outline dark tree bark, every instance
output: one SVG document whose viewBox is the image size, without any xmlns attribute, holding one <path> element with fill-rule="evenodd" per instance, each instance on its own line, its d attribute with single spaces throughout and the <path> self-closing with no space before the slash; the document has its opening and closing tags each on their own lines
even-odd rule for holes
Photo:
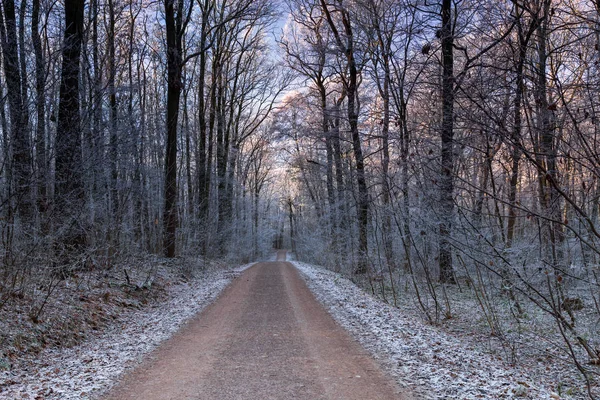
<svg viewBox="0 0 600 400">
<path fill-rule="evenodd" d="M 290 235 L 291 249 L 293 253 L 296 253 L 296 241 L 294 221 L 295 220 L 294 209 L 294 204 L 292 199 L 290 198 L 289 198 L 286 200 L 286 204 L 288 208 L 288 216 L 290 228 Z"/>
<path fill-rule="evenodd" d="M 199 127 L 198 150 L 197 162 L 198 184 L 198 215 L 201 223 L 208 220 L 210 179 L 210 171 L 207 167 L 208 162 L 207 157 L 207 129 L 206 106 L 205 94 L 207 53 L 208 48 L 209 14 L 213 8 L 211 0 L 204 0 L 202 8 L 202 20 L 199 43 L 200 51 L 198 70 L 198 115 Z M 205 250 L 205 246 L 202 244 L 200 249 Z"/>
<path fill-rule="evenodd" d="M 336 233 L 338 218 L 336 210 L 336 203 L 334 187 L 333 168 L 333 142 L 330 132 L 329 113 L 327 109 L 327 105 L 326 90 L 324 85 L 319 85 L 319 92 L 322 117 L 322 128 L 325 139 L 326 151 L 326 181 L 327 195 L 329 207 L 330 233 L 332 236 L 334 252 L 337 252 L 337 237 Z"/>
<path fill-rule="evenodd" d="M 47 206 L 47 169 L 46 146 L 46 132 L 45 117 L 46 113 L 45 106 L 45 63 L 41 37 L 39 31 L 39 22 L 40 0 L 33 0 L 32 5 L 31 28 L 31 35 L 35 59 L 36 104 L 36 109 L 37 121 L 35 138 L 36 144 L 37 199 L 39 212 L 43 213 Z"/>
<path fill-rule="evenodd" d="M 205 182 L 208 199 L 210 199 L 212 187 L 214 154 L 215 140 L 215 130 L 217 110 L 217 83 L 216 81 L 220 75 L 220 64 L 219 53 L 217 52 L 215 56 L 211 70 L 211 75 L 213 78 L 209 93 L 209 99 L 210 103 L 208 125 L 206 141 L 207 145 L 206 154 L 206 164 L 207 178 Z M 205 241 L 205 250 L 206 252 L 209 241 Z M 207 232 L 207 237 L 217 232 Z M 207 214 L 207 222 L 213 217 Z M 207 204 L 207 213 L 209 209 L 211 205 Z"/>
<path fill-rule="evenodd" d="M 546 215 L 542 220 L 542 245 L 548 246 L 552 265 L 556 268 L 562 261 L 563 256 L 561 248 L 564 236 L 561 213 L 561 197 L 553 184 L 558 183 L 557 150 L 556 127 L 554 111 L 557 105 L 551 105 L 548 99 L 547 69 L 549 56 L 548 51 L 549 20 L 551 15 L 551 0 L 544 0 L 540 6 L 542 14 L 540 23 L 537 27 L 537 51 L 538 61 L 535 71 L 535 86 L 534 93 L 536 104 L 536 127 L 539 137 L 539 153 L 535 156 L 539 159 L 538 170 L 538 178 L 540 189 L 540 203 Z"/>
<path fill-rule="evenodd" d="M 165 162 L 165 202 L 163 220 L 163 248 L 165 256 L 171 258 L 175 256 L 176 236 L 176 231 L 178 223 L 177 212 L 177 130 L 179 111 L 179 105 L 182 87 L 181 75 L 182 71 L 181 17 L 182 11 L 180 7 L 176 17 L 174 0 L 165 0 L 165 16 L 167 47 L 167 134 Z"/>
<path fill-rule="evenodd" d="M 192 131 L 190 128 L 188 106 L 188 90 L 183 90 L 183 117 L 185 129 L 185 152 L 187 193 L 187 217 L 190 218 L 194 215 L 194 183 L 192 179 L 192 146 L 191 141 Z"/>
<path fill-rule="evenodd" d="M 19 64 L 19 53 L 15 7 L 14 0 L 2 0 L 2 12 L 0 16 L 0 34 L 9 107 L 10 123 L 10 135 L 12 143 L 12 159 L 11 168 L 15 183 L 16 206 L 19 215 L 26 223 L 31 215 L 31 209 L 29 187 L 31 179 L 31 163 L 29 135 L 27 128 L 28 113 L 23 94 L 26 76 L 21 76 L 23 64 Z"/>
<path fill-rule="evenodd" d="M 216 79 L 216 103 L 215 107 L 216 123 L 215 135 L 216 143 L 216 162 L 218 211 L 219 251 L 222 253 L 225 249 L 225 237 L 227 233 L 229 216 L 227 212 L 226 197 L 227 176 L 226 176 L 229 152 L 229 132 L 225 128 L 225 110 L 226 106 L 225 85 L 224 80 L 226 80 L 225 73 L 222 69 Z"/>
<path fill-rule="evenodd" d="M 24 114 L 22 117 L 25 130 L 28 131 L 29 117 L 29 109 L 27 105 L 28 99 L 27 63 L 26 55 L 27 51 L 25 43 L 25 30 L 26 22 L 25 22 L 27 7 L 27 0 L 22 0 L 20 5 L 19 14 L 19 27 L 18 31 L 19 43 L 19 59 L 20 65 L 21 87 L 21 97 L 23 102 L 22 111 Z M 29 152 L 32 149 L 28 149 Z"/>
<path fill-rule="evenodd" d="M 373 32 L 373 41 L 377 43 L 373 58 L 373 71 L 378 89 L 382 102 L 381 136 L 382 144 L 382 157 L 381 161 L 382 169 L 382 201 L 384 210 L 382 232 L 382 238 L 385 257 L 390 271 L 395 270 L 396 264 L 393 249 L 391 217 L 391 181 L 389 172 L 390 158 L 389 140 L 390 126 L 390 107 L 391 60 L 395 27 L 385 23 L 386 11 L 391 14 L 391 10 L 380 10 L 374 2 L 370 6 L 372 15 L 370 28 Z"/>
<path fill-rule="evenodd" d="M 93 109 L 91 112 L 91 129 L 89 141 L 91 147 L 90 152 L 92 158 L 91 162 L 92 166 L 90 172 L 92 176 L 91 188 L 90 189 L 94 194 L 99 191 L 98 189 L 103 186 L 102 179 L 104 175 L 103 171 L 104 165 L 104 150 L 103 152 L 104 135 L 102 125 L 103 80 L 104 72 L 102 66 L 101 57 L 99 47 L 98 19 L 99 11 L 99 0 L 90 0 L 91 27 L 92 51 L 92 59 L 94 72 L 92 97 Z"/>
<path fill-rule="evenodd" d="M 83 30 L 84 0 L 65 0 L 65 27 L 61 81 L 59 99 L 58 124 L 56 138 L 56 186 L 55 193 L 59 204 L 64 204 L 68 201 L 78 201 L 83 200 L 83 186 L 81 170 L 82 165 L 81 152 L 80 120 L 79 105 L 79 80 L 80 60 Z"/>
<path fill-rule="evenodd" d="M 506 248 L 511 248 L 513 244 L 514 239 L 517 211 L 517 189 L 520 172 L 519 164 L 522 153 L 522 145 L 521 141 L 522 129 L 522 115 L 523 97 L 525 85 L 524 67 L 527 55 L 528 44 L 536 28 L 537 22 L 532 20 L 526 32 L 523 31 L 521 11 L 519 10 L 518 1 L 513 1 L 518 12 L 517 19 L 518 48 L 515 72 L 516 77 L 515 88 L 514 109 L 513 126 L 510 136 L 510 143 L 512 148 L 511 155 L 511 168 L 508 198 L 509 205 L 507 222 L 506 243 Z"/>
<path fill-rule="evenodd" d="M 198 212 L 200 221 L 205 221 L 208 216 L 209 195 L 210 181 L 210 171 L 207 170 L 207 129 L 205 91 L 205 81 L 206 59 L 204 51 L 200 57 L 198 88 L 199 92 L 198 97 L 199 129 L 197 165 L 198 181 Z"/>
<path fill-rule="evenodd" d="M 59 105 L 55 149 L 56 147 L 55 202 L 56 214 L 60 216 L 61 222 L 65 228 L 62 239 L 62 244 L 68 251 L 73 250 L 78 251 L 85 243 L 85 232 L 78 217 L 82 210 L 84 202 L 83 168 L 82 163 L 79 100 L 79 82 L 80 60 L 83 32 L 84 8 L 84 0 L 65 0 L 65 24 L 61 80 L 59 98 Z"/>
<path fill-rule="evenodd" d="M 107 0 L 108 11 L 107 38 L 107 67 L 108 71 L 107 81 L 107 85 L 109 105 L 109 146 L 110 194 L 111 228 L 108 230 L 112 233 L 111 241 L 116 241 L 118 236 L 119 216 L 118 165 L 119 154 L 118 153 L 118 113 L 116 91 L 116 70 L 115 27 L 116 21 L 114 0 Z"/>
<path fill-rule="evenodd" d="M 442 61 L 442 116 L 440 198 L 439 253 L 439 281 L 445 283 L 455 283 L 453 268 L 451 243 L 450 242 L 454 212 L 453 187 L 453 180 L 454 158 L 453 154 L 454 138 L 454 89 L 453 54 L 454 42 L 452 24 L 452 0 L 443 0 L 441 11 L 442 24 L 441 33 Z"/>
<path fill-rule="evenodd" d="M 337 228 L 338 228 L 338 234 L 344 233 L 348 227 L 346 207 L 346 197 L 344 175 L 342 159 L 341 134 L 340 129 L 340 123 L 341 113 L 340 107 L 345 97 L 345 92 L 334 102 L 333 110 L 330 117 L 331 128 L 329 135 L 331 138 L 333 153 L 333 158 L 335 169 L 335 176 L 337 200 L 336 212 L 339 217 Z M 340 253 L 343 254 L 342 247 L 344 243 L 339 243 L 340 247 Z"/>
<path fill-rule="evenodd" d="M 359 238 L 359 256 L 357 265 L 354 272 L 359 275 L 367 272 L 368 247 L 368 210 L 369 202 L 360 134 L 358 128 L 357 98 L 358 94 L 358 68 L 355 56 L 355 42 L 352 24 L 348 11 L 342 8 L 337 10 L 340 14 L 343 27 L 343 35 L 339 32 L 326 2 L 321 0 L 321 5 L 339 49 L 345 55 L 347 66 L 347 76 L 344 82 L 347 100 L 347 111 L 352 139 L 353 150 L 356 166 L 356 175 L 358 192 L 357 197 L 357 215 Z"/>
<path fill-rule="evenodd" d="M 239 93 L 237 88 L 240 77 L 240 63 L 245 51 L 242 45 L 237 59 L 234 65 L 230 65 L 234 59 L 225 60 L 230 61 L 222 71 L 218 80 L 217 111 L 217 157 L 218 201 L 219 229 L 221 230 L 219 247 L 221 252 L 225 253 L 225 246 L 231 231 L 232 216 L 232 182 L 231 178 L 234 170 L 235 155 L 232 150 L 235 143 L 233 135 L 232 124 L 234 123 L 235 97 Z M 230 32 L 227 36 L 226 44 L 223 48 L 226 57 L 230 50 L 231 42 L 236 33 Z"/>
</svg>

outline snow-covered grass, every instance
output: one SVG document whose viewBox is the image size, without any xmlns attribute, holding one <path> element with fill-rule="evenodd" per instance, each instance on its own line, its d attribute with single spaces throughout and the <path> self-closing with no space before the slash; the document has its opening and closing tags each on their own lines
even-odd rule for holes
<svg viewBox="0 0 600 400">
<path fill-rule="evenodd" d="M 105 332 L 74 347 L 65 349 L 55 348 L 42 351 L 35 359 L 29 360 L 13 369 L 0 372 L 0 399 L 87 399 L 97 397 L 115 384 L 120 376 L 128 369 L 138 364 L 145 355 L 171 336 L 189 319 L 215 300 L 232 279 L 253 264 L 247 264 L 232 270 L 216 270 L 204 273 L 200 277 L 168 287 L 166 301 L 156 302 L 141 309 L 128 313 L 109 326 Z"/>
<path fill-rule="evenodd" d="M 556 379 L 553 368 L 548 368 L 547 376 L 540 375 L 536 369 L 535 377 L 526 365 L 511 366 L 499 357 L 485 351 L 477 336 L 468 334 L 458 335 L 436 326 L 429 325 L 416 314 L 391 306 L 367 293 L 341 275 L 313 265 L 291 261 L 302 273 L 309 287 L 337 320 L 397 378 L 399 383 L 414 390 L 417 398 L 444 399 L 555 399 L 564 398 L 553 391 Z"/>
<path fill-rule="evenodd" d="M 485 325 L 477 319 L 476 304 L 462 298 L 454 300 L 453 313 L 458 316 L 441 326 L 433 326 L 426 323 L 409 295 L 398 299 L 398 309 L 372 296 L 341 275 L 319 267 L 292 261 L 301 271 L 311 289 L 337 320 L 395 376 L 400 384 L 412 389 L 419 399 L 539 399 L 584 398 L 584 390 L 570 390 L 580 378 L 575 369 L 542 357 L 522 355 L 516 366 L 511 366 L 496 339 L 485 335 Z M 144 356 L 179 329 L 186 321 L 212 302 L 232 279 L 252 264 L 233 269 L 215 269 L 202 272 L 201 276 L 181 281 L 172 279 L 164 286 L 165 294 L 160 301 L 151 301 L 143 307 L 122 307 L 116 310 L 122 314 L 100 334 L 88 336 L 80 345 L 66 349 L 49 348 L 8 370 L 0 371 L 0 399 L 94 399 L 110 388 L 126 370 L 138 364 Z M 530 347 L 545 345 L 541 339 Z M 524 335 L 522 340 L 533 340 L 531 336 Z M 171 278 L 178 276 L 171 271 Z M 85 300 L 91 306 L 96 303 Z"/>
</svg>

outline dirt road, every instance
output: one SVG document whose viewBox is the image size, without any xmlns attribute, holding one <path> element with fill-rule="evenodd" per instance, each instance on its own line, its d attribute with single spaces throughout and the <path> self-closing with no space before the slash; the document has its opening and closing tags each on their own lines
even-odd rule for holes
<svg viewBox="0 0 600 400">
<path fill-rule="evenodd" d="M 276 262 L 259 263 L 247 270 L 228 287 L 217 301 L 192 320 L 177 334 L 153 353 L 149 359 L 126 377 L 106 398 L 111 400 L 132 399 L 223 399 L 308 399 L 365 400 L 408 399 L 409 395 L 402 395 L 392 380 L 384 374 L 370 357 L 332 318 L 316 300 L 292 265 L 283 261 L 286 253 L 280 253 Z"/>
</svg>

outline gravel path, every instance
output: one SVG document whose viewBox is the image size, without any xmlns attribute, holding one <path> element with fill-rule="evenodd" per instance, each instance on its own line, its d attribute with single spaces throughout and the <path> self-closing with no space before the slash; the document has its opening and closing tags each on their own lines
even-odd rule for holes
<svg viewBox="0 0 600 400">
<path fill-rule="evenodd" d="M 410 399 L 410 395 L 401 393 L 394 381 L 385 375 L 373 359 L 333 319 L 314 297 L 294 267 L 285 261 L 258 263 L 247 270 L 226 289 L 218 300 L 197 316 L 179 332 L 154 352 L 148 360 L 126 376 L 106 398 L 111 400 L 130 399 L 325 399 L 379 399 Z"/>
</svg>

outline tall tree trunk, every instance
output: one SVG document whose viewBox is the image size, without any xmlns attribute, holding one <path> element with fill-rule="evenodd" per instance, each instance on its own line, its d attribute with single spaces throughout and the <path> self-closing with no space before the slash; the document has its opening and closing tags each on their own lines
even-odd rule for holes
<svg viewBox="0 0 600 400">
<path fill-rule="evenodd" d="M 188 91 L 184 89 L 183 96 L 183 115 L 185 130 L 185 148 L 186 174 L 187 192 L 186 190 L 187 198 L 186 206 L 187 212 L 187 217 L 192 218 L 194 214 L 194 196 L 192 176 L 192 157 L 191 134 L 188 109 Z"/>
<path fill-rule="evenodd" d="M 517 194 L 520 170 L 519 166 L 521 155 L 522 108 L 524 84 L 524 66 L 527 49 L 527 43 L 533 30 L 530 30 L 528 34 L 524 35 L 522 28 L 520 16 L 517 22 L 517 26 L 519 41 L 518 57 L 516 67 L 516 73 L 513 126 L 510 138 L 511 150 L 511 166 L 508 199 L 509 206 L 508 211 L 505 248 L 508 249 L 512 248 L 514 241 L 517 212 Z M 522 309 L 514 292 L 511 271 L 505 266 L 501 271 L 504 286 L 518 313 L 522 314 Z"/>
<path fill-rule="evenodd" d="M 178 222 L 177 213 L 177 134 L 179 107 L 182 85 L 181 77 L 182 65 L 181 42 L 180 35 L 176 21 L 174 0 L 165 0 L 165 18 L 167 45 L 167 113 L 166 117 L 167 131 L 165 162 L 165 197 L 163 220 L 163 250 L 165 256 L 171 258 L 175 256 L 176 232 Z M 180 8 L 179 13 L 183 12 Z"/>
<path fill-rule="evenodd" d="M 142 167 L 146 154 L 145 146 L 147 131 L 147 119 L 146 115 L 148 106 L 146 81 L 147 83 L 146 70 L 140 61 L 138 67 L 138 82 L 140 86 L 140 130 L 139 135 L 140 139 L 137 148 L 137 166 L 136 179 L 139 189 L 139 193 L 136 204 L 136 215 L 139 226 L 139 237 L 141 241 L 148 237 L 145 230 L 146 225 L 144 221 L 151 221 L 146 210 L 147 201 L 145 197 L 146 191 L 146 184 L 145 171 Z"/>
<path fill-rule="evenodd" d="M 19 215 L 24 223 L 31 217 L 31 209 L 29 187 L 31 175 L 31 164 L 29 136 L 27 129 L 27 111 L 23 96 L 23 80 L 27 76 L 21 77 L 21 73 L 19 61 L 19 54 L 15 6 L 13 0 L 2 0 L 3 12 L 0 16 L 0 34 L 9 107 L 11 139 L 12 145 L 12 159 L 11 168 L 15 183 L 16 206 Z"/>
<path fill-rule="evenodd" d="M 207 126 L 205 92 L 206 78 L 206 73 L 208 29 L 209 5 L 209 0 L 205 0 L 202 9 L 202 21 L 199 45 L 201 52 L 199 57 L 198 76 L 198 115 L 199 127 L 198 150 L 197 162 L 198 180 L 198 215 L 201 224 L 207 220 L 209 207 L 210 171 L 208 168 L 207 149 Z M 205 248 L 203 243 L 200 247 L 204 252 Z"/>
<path fill-rule="evenodd" d="M 31 28 L 31 35 L 35 59 L 36 104 L 36 113 L 37 119 L 35 139 L 36 143 L 36 166 L 37 188 L 37 197 L 38 211 L 41 215 L 42 223 L 42 232 L 47 234 L 47 228 L 44 216 L 47 206 L 48 201 L 47 196 L 47 182 L 48 176 L 47 171 L 48 167 L 46 153 L 46 123 L 45 118 L 46 114 L 45 105 L 45 62 L 41 37 L 39 31 L 40 0 L 33 0 L 32 5 Z"/>
<path fill-rule="evenodd" d="M 22 0 L 20 5 L 19 14 L 19 27 L 18 31 L 19 43 L 19 60 L 20 64 L 22 111 L 23 113 L 22 118 L 22 122 L 25 132 L 29 132 L 29 119 L 28 96 L 27 62 L 27 50 L 25 42 L 26 34 L 25 35 L 26 17 L 26 12 L 28 9 L 26 0 Z M 31 148 L 27 148 L 29 161 L 31 163 Z M 28 143 L 29 145 L 29 138 L 27 138 Z M 31 168 L 31 164 L 28 168 Z"/>
<path fill-rule="evenodd" d="M 538 167 L 540 190 L 540 201 L 545 215 L 542 221 L 542 237 L 549 250 L 552 265 L 557 266 L 562 260 L 561 244 L 563 235 L 560 211 L 560 196 L 552 183 L 558 183 L 557 158 L 557 153 L 555 135 L 555 117 L 552 110 L 557 106 L 549 104 L 546 72 L 548 55 L 547 49 L 548 29 L 550 14 L 551 0 L 544 0 L 541 6 L 542 20 L 537 29 L 538 38 L 537 42 L 538 64 L 536 70 L 536 81 L 535 96 L 537 112 L 536 127 L 539 133 L 539 146 L 541 163 Z"/>
<path fill-rule="evenodd" d="M 290 241 L 292 253 L 296 254 L 296 238 L 295 234 L 294 217 L 294 206 L 293 202 L 291 198 L 287 198 L 288 214 L 289 223 L 290 235 Z"/>
<path fill-rule="evenodd" d="M 138 59 L 137 67 L 137 82 L 135 81 L 134 68 L 134 57 L 136 24 L 136 20 L 141 11 L 141 7 L 134 11 L 134 5 L 132 1 L 129 5 L 130 22 L 129 31 L 128 78 L 130 89 L 128 105 L 129 127 L 132 135 L 133 143 L 130 156 L 134 165 L 134 169 L 131 176 L 133 192 L 131 209 L 133 218 L 132 224 L 135 244 L 143 243 L 144 223 L 145 219 L 142 213 L 142 186 L 141 171 L 143 159 L 141 156 L 141 151 L 143 140 L 143 130 L 145 120 L 144 107 L 143 87 L 141 83 L 141 63 Z M 140 120 L 138 122 L 134 117 L 134 100 L 137 93 L 139 101 Z"/>
<path fill-rule="evenodd" d="M 334 188 L 333 167 L 333 142 L 329 128 L 329 117 L 327 107 L 327 94 L 325 86 L 323 85 L 318 86 L 319 90 L 321 111 L 322 113 L 322 127 L 326 148 L 326 179 L 327 195 L 329 207 L 330 233 L 332 237 L 333 251 L 337 253 L 337 247 L 336 228 L 338 219 L 338 215 L 335 204 L 336 204 Z"/>
<path fill-rule="evenodd" d="M 227 211 L 227 178 L 226 174 L 227 172 L 229 140 L 228 132 L 225 128 L 225 115 L 226 104 L 225 102 L 224 71 L 220 71 L 217 81 L 216 110 L 216 138 L 217 146 L 216 159 L 217 181 L 218 211 L 219 250 L 222 254 L 225 249 L 225 236 L 227 235 L 229 218 Z"/>
<path fill-rule="evenodd" d="M 206 56 L 204 52 L 200 56 L 200 60 L 198 86 L 198 102 L 199 126 L 197 167 L 198 181 L 198 217 L 201 222 L 206 220 L 208 212 L 209 196 L 209 183 L 210 175 L 207 169 L 207 130 L 205 98 L 205 80 Z"/>
<path fill-rule="evenodd" d="M 103 88 L 103 70 L 101 64 L 100 58 L 98 30 L 99 0 L 91 0 L 92 30 L 92 59 L 94 71 L 92 123 L 91 136 L 90 142 L 92 146 L 90 153 L 92 156 L 92 178 L 91 189 L 93 195 L 104 185 L 101 181 L 103 176 L 104 160 L 104 141 L 102 125 L 102 110 Z"/>
<path fill-rule="evenodd" d="M 109 154 L 110 192 L 109 196 L 110 200 L 110 205 L 111 225 L 108 230 L 111 234 L 110 242 L 114 243 L 118 239 L 119 211 L 118 169 L 118 114 L 116 92 L 116 75 L 115 22 L 115 9 L 114 0 L 108 0 L 107 4 L 108 8 L 107 45 L 108 58 L 107 56 L 108 70 L 107 84 L 109 105 Z"/>
<path fill-rule="evenodd" d="M 393 31 L 389 31 L 390 27 L 384 24 L 385 31 L 380 22 L 380 14 L 386 12 L 380 9 L 374 2 L 370 4 L 371 10 L 371 21 L 374 38 L 377 43 L 377 48 L 373 57 L 374 71 L 375 79 L 382 102 L 381 133 L 382 145 L 381 159 L 382 171 L 381 179 L 382 189 L 382 203 L 383 209 L 382 222 L 382 238 L 384 253 L 389 270 L 390 271 L 394 270 L 396 266 L 393 249 L 391 217 L 393 213 L 391 207 L 391 195 L 389 169 L 390 159 L 389 142 L 390 120 L 390 101 L 391 95 L 390 91 L 391 77 L 391 62 L 393 35 Z"/>
<path fill-rule="evenodd" d="M 519 165 L 522 149 L 521 150 L 522 111 L 524 84 L 524 65 L 527 54 L 527 45 L 533 31 L 532 27 L 527 33 L 523 32 L 520 15 L 518 16 L 517 27 L 519 41 L 518 58 L 516 62 L 516 74 L 515 91 L 514 108 L 513 127 L 510 138 L 512 151 L 511 152 L 511 169 L 508 199 L 509 204 L 507 224 L 506 245 L 507 250 L 513 246 L 517 213 L 517 201 L 516 203 L 519 177 Z"/>
<path fill-rule="evenodd" d="M 336 212 L 339 217 L 339 220 L 337 226 L 337 235 L 340 236 L 345 233 L 348 226 L 347 221 L 346 202 L 346 198 L 344 176 L 342 161 L 342 156 L 340 124 L 341 114 L 340 106 L 344 99 L 343 95 L 341 98 L 334 102 L 334 106 L 331 124 L 332 124 L 332 128 L 330 134 L 332 142 L 334 164 L 335 168 L 336 195 L 337 199 L 336 206 Z M 340 254 L 343 257 L 344 252 L 341 246 L 344 246 L 344 241 L 338 241 L 340 246 Z"/>
<path fill-rule="evenodd" d="M 65 25 L 62 66 L 56 139 L 55 180 L 55 200 L 56 214 L 61 216 L 61 221 L 66 228 L 63 244 L 68 251 L 80 249 L 85 243 L 85 232 L 78 217 L 83 210 L 84 202 L 84 189 L 82 171 L 81 139 L 79 103 L 79 82 L 80 60 L 83 32 L 84 8 L 84 0 L 65 0 Z"/>
<path fill-rule="evenodd" d="M 442 63 L 442 120 L 441 143 L 441 166 L 440 189 L 439 262 L 439 280 L 443 283 L 455 283 L 452 258 L 452 252 L 450 240 L 454 213 L 453 190 L 453 177 L 454 159 L 453 155 L 454 137 L 454 95 L 453 48 L 454 44 L 452 26 L 452 0 L 443 0 L 441 11 L 442 24 L 441 33 Z"/>
<path fill-rule="evenodd" d="M 208 125 L 206 141 L 207 146 L 206 155 L 206 173 L 207 178 L 205 182 L 207 198 L 207 207 L 206 222 L 213 222 L 214 218 L 209 211 L 210 211 L 211 193 L 214 189 L 212 185 L 213 175 L 214 142 L 217 107 L 217 84 L 216 82 L 220 73 L 220 65 L 218 51 L 215 56 L 211 70 L 212 81 L 209 93 L 210 104 Z M 216 233 L 209 230 L 205 231 L 205 240 L 203 250 L 205 255 L 207 252 L 210 244 L 212 234 Z"/>
<path fill-rule="evenodd" d="M 405 257 L 404 270 L 409 273 L 412 264 L 411 260 L 410 229 L 410 221 L 409 214 L 410 208 L 409 185 L 409 158 L 410 132 L 408 127 L 407 114 L 407 102 L 405 101 L 404 88 L 400 87 L 397 103 L 398 117 L 400 129 L 400 152 L 401 170 L 402 214 L 403 218 L 402 229 L 403 241 L 405 252 Z"/>
<path fill-rule="evenodd" d="M 338 30 L 329 10 L 329 6 L 325 1 L 321 0 L 321 6 L 336 40 L 338 47 L 345 57 L 347 65 L 347 75 L 345 83 L 347 102 L 347 112 L 352 140 L 352 144 L 355 162 L 357 185 L 358 190 L 356 203 L 359 238 L 358 255 L 358 261 L 354 273 L 363 274 L 367 272 L 368 266 L 368 210 L 369 202 L 361 140 L 358 128 L 358 112 L 357 108 L 358 92 L 358 71 L 354 47 L 354 34 L 349 12 L 340 5 L 339 10 L 343 27 L 343 37 Z"/>
<path fill-rule="evenodd" d="M 22 0 L 20 5 L 19 14 L 19 27 L 18 31 L 19 43 L 19 51 L 21 94 L 21 107 L 20 126 L 21 132 L 19 136 L 23 136 L 22 141 L 19 146 L 20 150 L 23 154 L 19 154 L 19 158 L 22 158 L 24 164 L 16 169 L 22 174 L 23 178 L 18 184 L 21 193 L 19 202 L 20 206 L 19 213 L 24 222 L 31 223 L 31 219 L 33 215 L 34 206 L 32 194 L 32 188 L 33 178 L 32 150 L 30 141 L 29 124 L 28 90 L 27 67 L 27 61 L 26 57 L 27 51 L 25 44 L 25 20 L 27 8 L 27 0 Z M 16 163 L 22 163 L 18 159 Z"/>
<path fill-rule="evenodd" d="M 382 178 L 383 194 L 382 198 L 384 210 L 383 219 L 383 240 L 384 252 L 389 269 L 394 270 L 396 266 L 394 256 L 392 238 L 391 211 L 391 204 L 389 166 L 390 161 L 389 142 L 390 112 L 390 93 L 389 89 L 390 81 L 390 69 L 388 57 L 385 54 L 383 58 L 384 66 L 384 75 L 383 84 L 381 90 L 381 95 L 383 100 L 382 139 Z M 382 40 L 382 51 L 387 54 Z"/>
<path fill-rule="evenodd" d="M 356 167 L 357 186 L 358 190 L 357 213 L 359 236 L 359 256 L 358 263 L 355 273 L 359 274 L 367 272 L 368 246 L 368 209 L 369 201 L 365 175 L 365 171 L 360 134 L 358 128 L 358 114 L 356 105 L 358 93 L 358 72 L 354 56 L 352 30 L 351 29 L 350 21 L 346 20 L 345 23 L 348 40 L 348 48 L 346 52 L 349 70 L 349 82 L 347 91 L 348 105 L 348 114 L 350 129 L 352 137 L 352 143 Z"/>
</svg>

